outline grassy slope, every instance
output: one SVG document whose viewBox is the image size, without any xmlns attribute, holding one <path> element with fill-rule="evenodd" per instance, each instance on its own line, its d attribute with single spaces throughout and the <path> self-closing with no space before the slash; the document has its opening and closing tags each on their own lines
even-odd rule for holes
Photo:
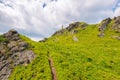
<svg viewBox="0 0 120 80">
<path fill-rule="evenodd" d="M 24 40 L 31 44 L 32 47 L 30 48 L 35 52 L 37 56 L 33 62 L 27 66 L 19 66 L 14 70 L 12 76 L 11 74 L 10 80 L 52 80 L 52 77 L 48 60 L 49 56 L 50 57 L 53 59 L 55 68 L 56 68 L 58 80 L 120 80 L 120 41 L 116 39 L 112 38 L 112 36 L 120 35 L 120 34 L 113 31 L 112 32 L 110 28 L 105 31 L 105 35 L 106 34 L 103 38 L 98 37 L 97 35 L 99 34 L 98 27 L 95 25 L 88 25 L 87 28 L 82 30 L 80 29 L 78 33 L 74 34 L 70 34 L 72 33 L 66 31 L 63 35 L 56 35 L 48 39 L 47 42 L 43 42 L 37 43 L 39 42 L 34 42 L 30 40 L 23 36 L 21 36 Z M 80 40 L 78 41 L 74 41 L 73 38 L 75 36 Z M 107 26 L 110 27 L 110 26 L 111 25 Z"/>
</svg>

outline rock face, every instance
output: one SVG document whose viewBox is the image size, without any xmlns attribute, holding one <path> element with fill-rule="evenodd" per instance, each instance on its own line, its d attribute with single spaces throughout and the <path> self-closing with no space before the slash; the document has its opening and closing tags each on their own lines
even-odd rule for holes
<svg viewBox="0 0 120 80">
<path fill-rule="evenodd" d="M 102 37 L 105 35 L 104 32 L 105 31 L 107 26 L 111 21 L 111 20 L 112 19 L 108 18 L 102 21 L 100 26 L 99 27 L 100 34 L 97 36 Z"/>
<path fill-rule="evenodd" d="M 113 29 L 119 32 L 120 32 L 120 16 L 116 17 L 114 19 L 114 25 L 112 27 Z"/>
<path fill-rule="evenodd" d="M 0 42 L 0 80 L 8 80 L 9 77 L 12 72 L 12 70 L 13 70 L 15 66 L 20 65 L 25 65 L 25 66 L 31 62 L 35 57 L 35 55 L 32 50 L 28 50 L 28 45 L 29 47 L 28 43 L 24 42 L 19 36 L 18 32 L 14 30 L 11 30 L 7 32 L 8 33 L 3 34 L 3 37 L 8 40 L 5 42 Z"/>
<path fill-rule="evenodd" d="M 107 25 L 112 21 L 110 20 L 112 19 L 108 18 L 104 20 L 103 19 L 102 23 L 99 28 L 99 31 L 103 31 L 106 30 Z"/>
<path fill-rule="evenodd" d="M 13 30 L 8 31 L 7 33 L 3 34 L 4 37 L 8 39 L 8 41 L 15 41 L 20 40 L 20 39 L 19 35 L 17 31 L 12 29 Z"/>
</svg>

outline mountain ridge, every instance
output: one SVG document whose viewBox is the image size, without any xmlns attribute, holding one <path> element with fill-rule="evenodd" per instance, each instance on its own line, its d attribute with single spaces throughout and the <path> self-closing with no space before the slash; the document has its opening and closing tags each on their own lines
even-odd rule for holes
<svg viewBox="0 0 120 80">
<path fill-rule="evenodd" d="M 20 61 L 18 60 L 18 61 L 17 65 L 13 68 L 12 67 L 13 72 L 8 76 L 4 78 L 0 76 L 0 79 L 3 80 L 7 79 L 12 80 L 40 80 L 38 79 L 47 80 L 52 80 L 56 79 L 61 80 L 119 80 L 120 78 L 119 74 L 120 74 L 119 68 L 120 62 L 119 64 L 120 58 L 120 41 L 119 43 L 120 37 L 120 16 L 114 18 L 113 19 L 109 18 L 104 19 L 101 23 L 95 24 L 88 24 L 84 22 L 77 22 L 71 23 L 68 27 L 64 28 L 62 26 L 62 29 L 56 32 L 50 37 L 38 42 L 33 41 L 26 37 L 22 35 L 19 35 L 15 30 L 11 30 L 4 34 L 0 38 L 0 43 L 4 43 L 5 42 L 6 43 L 1 45 L 9 47 L 11 48 L 9 49 L 16 52 L 16 49 L 13 48 L 18 47 L 17 53 L 18 51 L 17 57 L 20 54 L 24 54 L 17 58 L 17 59 L 23 59 Z M 24 51 L 28 50 L 32 51 L 30 53 L 29 51 L 27 56 L 26 55 Z M 0 70 L 1 71 L 3 73 L 5 72 L 1 70 L 2 68 Z M 14 56 L 15 60 L 16 60 L 16 56 Z M 21 50 L 24 52 L 19 52 Z M 29 55 L 31 54 L 31 55 L 29 59 Z M 26 58 L 28 56 L 27 60 L 25 60 Z M 13 64 L 15 63 L 13 59 Z M 0 49 L 1 52 L 3 50 L 1 49 Z M 26 56 L 24 57 L 22 58 L 22 56 Z M 7 39 L 5 37 L 6 35 Z M 19 46 L 23 45 L 20 47 Z M 22 66 L 21 64 L 22 61 Z M 0 66 L 1 67 L 5 66 Z"/>
</svg>

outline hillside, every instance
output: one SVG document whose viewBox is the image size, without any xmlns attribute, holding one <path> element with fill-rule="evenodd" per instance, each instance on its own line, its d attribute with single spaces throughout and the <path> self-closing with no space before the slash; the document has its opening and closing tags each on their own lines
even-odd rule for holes
<svg viewBox="0 0 120 80">
<path fill-rule="evenodd" d="M 22 35 L 19 36 L 22 41 L 26 41 L 24 42 L 30 45 L 27 48 L 27 50 L 32 50 L 35 54 L 35 56 L 32 62 L 27 65 L 18 65 L 14 67 L 16 68 L 12 70 L 12 74 L 10 75 L 9 80 L 120 80 L 120 18 L 119 16 L 112 19 L 108 18 L 97 24 L 89 24 L 82 22 L 76 22 L 72 23 L 67 27 L 60 30 L 54 33 L 51 37 L 41 41 L 37 42 L 35 42 L 26 37 Z M 5 40 L 5 38 L 0 37 L 0 42 L 6 41 Z M 1 79 L 1 74 L 0 77 Z"/>
</svg>

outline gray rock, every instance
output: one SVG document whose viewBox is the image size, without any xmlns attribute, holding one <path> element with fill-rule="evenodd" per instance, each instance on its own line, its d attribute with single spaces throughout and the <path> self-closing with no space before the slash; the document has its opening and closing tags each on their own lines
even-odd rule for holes
<svg viewBox="0 0 120 80">
<path fill-rule="evenodd" d="M 86 23 L 79 22 L 75 22 L 71 24 L 69 24 L 69 26 L 64 29 L 62 29 L 58 31 L 55 32 L 52 36 L 56 35 L 60 35 L 64 33 L 66 30 L 70 32 L 74 30 L 76 28 L 78 28 L 85 29 L 88 24 Z M 77 32 L 77 31 L 76 30 L 76 32 Z"/>
<path fill-rule="evenodd" d="M 114 18 L 115 22 L 116 23 L 120 24 L 120 16 Z"/>
<path fill-rule="evenodd" d="M 15 54 L 11 57 L 15 60 L 13 60 L 14 62 L 15 67 L 16 66 L 20 64 L 24 65 L 28 65 L 31 61 L 32 63 L 32 61 L 35 57 L 35 56 L 32 50 L 26 50 L 26 51 L 14 53 Z"/>
<path fill-rule="evenodd" d="M 100 37 L 104 37 L 106 35 L 104 33 L 100 32 L 101 33 L 97 35 Z"/>
<path fill-rule="evenodd" d="M 114 23 L 112 27 L 115 31 L 120 32 L 120 16 L 114 18 Z"/>
<path fill-rule="evenodd" d="M 29 45 L 25 42 L 19 42 L 18 45 L 19 47 L 23 47 L 27 48 L 28 46 Z"/>
<path fill-rule="evenodd" d="M 25 66 L 29 64 L 35 57 L 35 55 L 32 50 L 28 50 L 28 43 L 25 42 L 20 39 L 18 32 L 14 30 L 11 30 L 6 33 L 2 35 L 9 41 L 6 43 L 0 42 L 0 80 L 8 80 L 8 79 L 12 72 L 15 67 L 15 66 L 20 65 L 25 65 Z"/>
<path fill-rule="evenodd" d="M 19 34 L 16 30 L 13 29 L 11 30 L 6 33 L 2 35 L 6 38 L 8 39 L 6 40 L 12 41 L 16 41 L 20 39 Z"/>
<path fill-rule="evenodd" d="M 73 36 L 73 40 L 77 42 L 78 41 L 79 41 L 77 37 L 75 36 Z"/>
<path fill-rule="evenodd" d="M 103 32 L 107 29 L 107 25 L 112 21 L 110 20 L 112 19 L 108 18 L 102 21 L 100 26 L 99 27 L 100 34 L 99 32 L 98 36 L 100 37 L 104 37 L 105 33 Z"/>
<path fill-rule="evenodd" d="M 16 41 L 12 41 L 9 43 L 8 44 L 7 46 L 9 50 L 16 46 L 17 45 Z"/>
<path fill-rule="evenodd" d="M 76 28 L 84 28 L 89 24 L 78 22 L 77 22 L 70 24 L 66 29 L 69 31 L 71 31 Z"/>
<path fill-rule="evenodd" d="M 15 53 L 19 51 L 19 47 L 18 46 L 16 46 L 14 47 L 10 50 L 12 53 Z"/>
<path fill-rule="evenodd" d="M 107 25 L 112 21 L 110 20 L 112 19 L 108 18 L 104 20 L 103 20 L 101 25 L 99 27 L 99 31 L 100 31 L 104 32 L 102 31 L 106 30 Z"/>
</svg>

